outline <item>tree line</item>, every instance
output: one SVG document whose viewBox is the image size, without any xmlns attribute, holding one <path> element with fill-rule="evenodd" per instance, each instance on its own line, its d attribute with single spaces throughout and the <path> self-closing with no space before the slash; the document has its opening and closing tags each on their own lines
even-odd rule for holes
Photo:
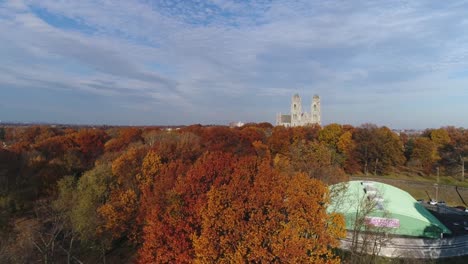
<svg viewBox="0 0 468 264">
<path fill-rule="evenodd" d="M 357 127 L 336 124 L 295 128 L 275 127 L 268 123 L 244 125 L 240 128 L 193 125 L 170 131 L 156 127 L 64 128 L 50 126 L 0 127 L 0 231 L 3 238 L 0 244 L 0 262 L 26 263 L 39 260 L 45 263 L 62 262 L 74 263 L 123 261 L 146 263 L 278 262 L 294 262 L 335 263 L 341 260 L 333 253 L 339 238 L 344 236 L 344 221 L 340 215 L 326 214 L 326 208 L 331 198 L 327 185 L 348 180 L 350 174 L 383 174 L 400 173 L 426 175 L 433 173 L 437 166 L 445 174 L 456 175 L 461 173 L 468 148 L 468 131 L 452 127 L 428 130 L 419 135 L 396 134 L 388 128 L 368 124 Z"/>
</svg>

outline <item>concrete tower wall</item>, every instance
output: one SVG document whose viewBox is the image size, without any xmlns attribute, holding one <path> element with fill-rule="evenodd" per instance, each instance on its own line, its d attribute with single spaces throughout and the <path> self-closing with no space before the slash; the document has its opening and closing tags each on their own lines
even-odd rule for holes
<svg viewBox="0 0 468 264">
<path fill-rule="evenodd" d="M 300 96 L 297 94 L 296 94 L 292 97 L 291 108 L 291 126 L 297 126 L 301 124 L 302 105 Z"/>
<path fill-rule="evenodd" d="M 276 125 L 279 125 L 287 127 L 303 126 L 317 124 L 321 124 L 320 98 L 316 94 L 313 98 L 311 106 L 311 113 L 306 112 L 302 112 L 302 103 L 301 98 L 297 93 L 291 98 L 290 114 L 286 115 L 278 114 L 276 118 Z"/>
<path fill-rule="evenodd" d="M 321 125 L 321 114 L 320 99 L 318 95 L 315 95 L 312 100 L 311 111 L 311 123 L 315 123 Z"/>
</svg>

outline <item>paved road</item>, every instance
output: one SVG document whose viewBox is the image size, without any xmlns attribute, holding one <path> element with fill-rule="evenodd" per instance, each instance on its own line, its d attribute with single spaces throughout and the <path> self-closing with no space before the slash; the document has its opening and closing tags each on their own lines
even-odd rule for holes
<svg viewBox="0 0 468 264">
<path fill-rule="evenodd" d="M 468 235 L 464 236 L 452 237 L 451 238 L 435 239 L 409 238 L 396 237 L 384 239 L 381 244 L 381 248 L 378 255 L 386 257 L 397 258 L 409 258 L 432 259 L 443 258 L 447 257 L 468 256 Z M 352 233 L 348 232 L 347 237 L 341 241 L 341 248 L 345 249 L 345 250 L 350 248 L 352 243 Z M 361 246 L 362 240 L 361 238 L 358 243 Z"/>
</svg>

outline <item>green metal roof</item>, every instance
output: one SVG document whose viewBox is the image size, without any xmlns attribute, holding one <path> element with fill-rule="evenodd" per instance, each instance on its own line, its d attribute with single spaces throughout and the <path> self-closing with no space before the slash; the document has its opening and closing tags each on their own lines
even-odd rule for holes
<svg viewBox="0 0 468 264">
<path fill-rule="evenodd" d="M 351 181 L 331 186 L 329 188 L 344 188 L 344 191 L 332 198 L 332 202 L 328 208 L 328 212 L 336 212 L 341 213 L 345 216 L 346 222 L 346 227 L 349 231 L 354 229 L 357 212 L 362 212 L 364 207 L 364 201 L 371 201 L 372 209 L 367 215 L 366 221 L 372 225 L 382 227 L 379 232 L 383 232 L 400 235 L 435 238 L 439 238 L 441 233 L 449 234 L 452 232 L 446 227 L 425 208 L 420 204 L 408 193 L 400 189 L 390 185 L 378 182 L 368 181 Z M 347 188 L 343 187 L 347 184 Z"/>
</svg>

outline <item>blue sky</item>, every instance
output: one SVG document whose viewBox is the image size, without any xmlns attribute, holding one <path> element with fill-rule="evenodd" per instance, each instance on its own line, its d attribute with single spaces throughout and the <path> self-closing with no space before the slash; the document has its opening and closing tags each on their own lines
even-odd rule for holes
<svg viewBox="0 0 468 264">
<path fill-rule="evenodd" d="M 232 121 L 257 122 L 274 122 L 276 112 L 288 113 L 291 96 L 299 92 L 305 105 L 310 104 L 313 94 L 320 94 L 322 101 L 322 119 L 325 124 L 337 122 L 355 125 L 370 123 L 398 128 L 423 128 L 450 125 L 468 127 L 468 1 L 415 0 L 411 1 L 288 1 L 245 1 L 209 0 L 205 1 L 95 0 L 0 0 L 0 120 L 7 121 L 137 125 L 212 124 L 225 124 Z"/>
</svg>

